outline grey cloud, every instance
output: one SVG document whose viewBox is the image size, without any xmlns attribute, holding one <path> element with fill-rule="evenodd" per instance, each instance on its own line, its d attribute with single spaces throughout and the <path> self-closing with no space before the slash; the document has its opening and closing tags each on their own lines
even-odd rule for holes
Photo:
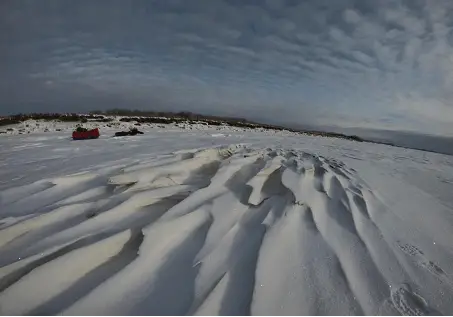
<svg viewBox="0 0 453 317">
<path fill-rule="evenodd" d="M 355 59 L 360 62 L 366 65 L 369 65 L 373 64 L 374 60 L 373 58 L 372 58 L 368 55 L 360 51 L 354 50 L 356 51 L 352 51 L 352 54 Z"/>
<path fill-rule="evenodd" d="M 354 24 L 356 24 L 361 21 L 361 17 L 359 13 L 356 11 L 352 9 L 346 9 L 343 14 L 344 20 L 349 23 Z"/>
</svg>

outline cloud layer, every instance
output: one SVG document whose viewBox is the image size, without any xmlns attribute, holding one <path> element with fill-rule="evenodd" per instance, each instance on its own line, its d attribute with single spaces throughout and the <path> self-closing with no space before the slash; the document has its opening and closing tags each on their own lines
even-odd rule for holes
<svg viewBox="0 0 453 317">
<path fill-rule="evenodd" d="M 204 0 L 104 1 L 100 0 L 58 1 L 10 1 L 0 3 L 0 40 L 4 43 L 0 56 L 0 108 L 3 112 L 87 109 L 121 107 L 199 111 L 230 115 L 240 115 L 294 124 L 304 123 L 409 130 L 431 133 L 452 133 L 453 109 L 451 88 L 453 81 L 453 38 L 452 28 L 453 1 L 381 0 L 298 1 L 294 0 Z"/>
</svg>

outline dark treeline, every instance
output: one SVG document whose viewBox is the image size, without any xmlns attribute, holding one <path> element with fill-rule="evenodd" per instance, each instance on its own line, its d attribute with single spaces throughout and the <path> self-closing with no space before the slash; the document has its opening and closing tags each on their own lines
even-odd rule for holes
<svg viewBox="0 0 453 317">
<path fill-rule="evenodd" d="M 113 115 L 117 116 L 140 117 L 151 117 L 155 118 L 157 117 L 171 119 L 182 119 L 194 121 L 206 121 L 206 120 L 227 122 L 239 122 L 252 124 L 254 123 L 243 118 L 222 117 L 220 116 L 205 115 L 189 112 L 167 112 L 147 111 L 124 109 L 111 109 L 103 111 L 98 110 L 89 112 L 92 115 L 105 115 L 109 116 Z"/>
<path fill-rule="evenodd" d="M 17 114 L 6 117 L 2 117 L 0 120 L 0 126 L 3 126 L 12 124 L 16 124 L 30 119 L 41 120 L 47 120 L 49 121 L 54 120 L 58 120 L 66 122 L 77 122 L 81 120 L 81 117 L 77 114 L 73 113 L 69 114 L 51 113 L 29 113 L 27 114 Z"/>
<path fill-rule="evenodd" d="M 26 114 L 17 114 L 6 117 L 0 118 L 0 126 L 2 126 L 20 123 L 24 121 L 32 119 L 35 120 L 43 120 L 50 121 L 57 120 L 63 122 L 86 122 L 90 119 L 94 121 L 106 122 L 114 120 L 110 118 L 106 118 L 102 115 L 82 115 L 74 113 L 67 113 L 63 114 L 59 113 L 28 113 Z"/>
</svg>

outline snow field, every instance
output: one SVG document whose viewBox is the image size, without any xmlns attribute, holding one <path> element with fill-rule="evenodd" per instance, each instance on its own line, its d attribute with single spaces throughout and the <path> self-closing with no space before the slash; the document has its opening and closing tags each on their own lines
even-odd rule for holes
<svg viewBox="0 0 453 317">
<path fill-rule="evenodd" d="M 117 148 L 105 148 L 111 157 L 96 151 L 72 152 L 88 166 L 78 163 L 70 170 L 54 161 L 45 170 L 16 181 L 14 186 L 3 185 L 0 195 L 0 314 L 161 314 L 293 315 L 298 314 L 393 314 L 412 315 L 451 314 L 453 310 L 452 247 L 453 233 L 448 204 L 406 180 L 403 174 L 407 171 L 397 164 L 372 158 L 382 147 L 361 144 L 360 152 L 347 141 L 335 143 L 314 138 L 298 140 L 280 136 L 267 139 L 253 135 L 242 135 L 243 144 L 231 144 L 233 136 L 223 138 L 204 136 L 174 145 L 174 150 L 166 151 L 181 135 L 163 137 L 157 143 L 155 134 L 122 146 L 121 140 L 111 138 Z M 433 155 L 430 162 L 444 166 L 443 173 L 453 173 L 448 167 L 448 157 Z M 26 157 L 17 155 L 17 162 L 6 160 L 17 171 L 27 165 Z M 131 151 L 134 142 L 141 148 L 155 147 L 154 152 Z M 48 146 L 62 145 L 57 139 L 50 139 Z M 22 147 L 16 153 L 28 153 L 29 147 Z M 82 143 L 81 147 L 90 148 L 94 143 Z M 48 165 L 43 151 L 40 161 Z M 425 168 L 413 161 L 412 168 Z M 193 149 L 185 150 L 188 144 L 197 144 Z M 417 157 L 416 151 L 406 154 Z"/>
</svg>

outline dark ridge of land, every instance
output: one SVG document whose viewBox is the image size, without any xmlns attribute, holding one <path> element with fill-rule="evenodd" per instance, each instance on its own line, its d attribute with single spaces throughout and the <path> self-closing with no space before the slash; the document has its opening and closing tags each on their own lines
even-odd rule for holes
<svg viewBox="0 0 453 317">
<path fill-rule="evenodd" d="M 398 135 L 392 137 L 382 138 L 378 138 L 370 136 L 360 137 L 355 134 L 335 132 L 322 131 L 311 128 L 297 127 L 293 128 L 280 125 L 264 124 L 241 118 L 205 115 L 188 112 L 161 112 L 119 109 L 111 109 L 103 111 L 92 111 L 87 114 L 67 113 L 38 113 L 18 114 L 5 117 L 0 117 L 0 126 L 3 126 L 20 123 L 29 119 L 81 123 L 90 122 L 110 122 L 115 120 L 109 116 L 122 116 L 118 121 L 127 122 L 165 124 L 177 123 L 198 124 L 202 123 L 214 126 L 227 126 L 254 129 L 264 129 L 282 131 L 283 130 L 306 135 L 327 137 L 343 139 L 360 142 L 365 142 L 436 153 L 453 155 L 453 150 L 449 150 L 453 147 L 453 141 L 451 138 L 417 135 L 405 134 L 401 132 L 404 138 Z"/>
<path fill-rule="evenodd" d="M 120 109 L 112 109 L 103 111 L 92 111 L 88 114 L 66 113 L 41 113 L 19 114 L 6 117 L 0 117 L 0 126 L 15 124 L 31 119 L 38 120 L 56 120 L 64 122 L 88 122 L 88 120 L 98 122 L 109 122 L 114 120 L 108 116 L 123 116 L 119 121 L 129 122 L 167 124 L 176 123 L 204 123 L 215 126 L 225 125 L 235 127 L 255 129 L 260 128 L 280 131 L 284 130 L 297 133 L 303 133 L 307 135 L 340 138 L 361 142 L 366 141 L 355 135 L 347 135 L 339 133 L 310 130 L 295 129 L 282 126 L 266 124 L 255 122 L 242 118 L 214 116 L 197 114 L 189 112 L 180 112 L 176 113 L 170 112 L 160 112 Z"/>
<path fill-rule="evenodd" d="M 322 131 L 311 128 L 298 127 L 294 128 L 277 125 L 265 124 L 252 121 L 242 118 L 214 116 L 197 114 L 189 112 L 161 112 L 119 109 L 113 109 L 104 111 L 93 111 L 88 114 L 66 113 L 37 113 L 19 114 L 8 116 L 0 116 L 0 126 L 15 124 L 31 119 L 38 120 L 57 120 L 63 122 L 110 122 L 114 120 L 108 116 L 123 116 L 119 121 L 127 122 L 168 124 L 175 123 L 187 123 L 191 124 L 202 123 L 217 126 L 223 125 L 237 127 L 255 129 L 260 128 L 280 131 L 284 130 L 305 135 L 329 137 L 349 140 L 353 141 L 387 145 L 396 147 L 450 155 L 453 155 L 453 139 L 444 137 L 420 135 L 401 132 L 394 135 L 383 138 L 372 137 L 360 132 L 353 132 L 354 134 L 335 132 L 327 132 L 328 128 Z M 357 136 L 355 133 L 364 134 L 362 137 Z M 379 131 L 380 134 L 386 131 Z"/>
</svg>

